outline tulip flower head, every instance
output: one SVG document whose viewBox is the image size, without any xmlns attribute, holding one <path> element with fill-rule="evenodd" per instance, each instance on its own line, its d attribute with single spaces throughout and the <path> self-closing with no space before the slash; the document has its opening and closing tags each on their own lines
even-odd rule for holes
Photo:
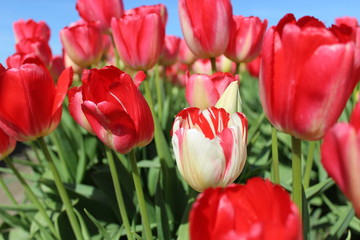
<svg viewBox="0 0 360 240">
<path fill-rule="evenodd" d="M 350 123 L 338 123 L 336 124 L 326 132 L 321 148 L 321 160 L 324 167 L 330 177 L 334 179 L 339 188 L 352 203 L 354 207 L 357 217 L 360 217 L 360 177 L 359 179 L 360 166 L 360 101 L 356 106 L 351 116 Z"/>
<path fill-rule="evenodd" d="M 247 140 L 247 118 L 241 113 L 228 114 L 224 109 L 212 107 L 202 111 L 198 108 L 188 108 L 183 110 L 176 116 L 172 130 L 172 143 L 177 164 L 180 173 L 192 188 L 198 191 L 202 191 L 208 187 L 225 186 L 233 182 L 240 174 L 245 164 L 246 156 L 247 152 L 246 148 Z"/>
<path fill-rule="evenodd" d="M 60 121 L 62 112 L 62 104 L 72 80 L 73 71 L 69 68 L 65 69 L 59 78 L 56 86 L 49 72 L 39 59 L 35 58 L 26 58 L 19 68 L 10 68 L 6 70 L 0 65 L 0 124 L 6 133 L 15 137 L 19 141 L 30 141 L 49 134 L 57 127 Z"/>
<path fill-rule="evenodd" d="M 12 136 L 7 135 L 4 131 L 4 130 L 0 128 L 0 160 L 4 159 L 5 158 L 11 153 L 14 151 L 16 144 L 16 139 Z"/>
<path fill-rule="evenodd" d="M 157 63 L 164 44 L 165 28 L 159 13 L 154 12 L 155 13 L 125 15 L 119 19 L 112 18 L 112 25 L 111 23 L 115 45 L 121 59 L 127 67 L 136 70 L 149 70 Z"/>
<path fill-rule="evenodd" d="M 217 57 L 224 53 L 229 42 L 232 25 L 232 6 L 230 0 L 179 0 L 179 13 L 182 32 L 185 40 L 190 49 L 198 58 L 203 58 Z"/>
<path fill-rule="evenodd" d="M 302 230 L 300 217 L 296 206 L 291 200 L 289 195 L 281 186 L 272 184 L 270 181 L 259 178 L 254 178 L 247 181 L 246 185 L 233 184 L 225 188 L 209 188 L 199 195 L 191 210 L 189 219 L 190 237 L 191 240 L 214 240 L 225 239 L 230 240 L 241 239 L 264 240 L 302 240 Z"/>
<path fill-rule="evenodd" d="M 317 140 L 322 138 L 326 130 L 336 122 L 344 108 L 346 103 L 360 76 L 360 61 L 357 61 L 358 51 L 346 30 L 341 27 L 326 28 L 322 22 L 312 17 L 304 17 L 296 21 L 294 15 L 288 14 L 277 25 L 270 28 L 265 35 L 262 51 L 259 87 L 261 102 L 266 115 L 275 128 L 298 138 L 306 140 Z"/>
<path fill-rule="evenodd" d="M 238 81 L 238 76 L 233 76 L 228 73 L 221 73 L 219 72 L 212 75 L 200 74 L 192 74 L 192 75 L 188 72 L 186 76 L 187 77 L 186 84 L 186 91 L 185 96 L 187 101 L 191 107 L 196 107 L 201 109 L 205 109 L 211 106 L 214 106 L 231 82 Z"/>
<path fill-rule="evenodd" d="M 81 17 L 83 19 L 88 22 L 99 21 L 100 25 L 100 29 L 105 32 L 109 30 L 111 25 L 111 21 L 112 17 L 119 18 L 123 15 L 124 10 L 123 1 L 121 0 L 77 0 L 76 9 Z"/>
<path fill-rule="evenodd" d="M 98 62 L 103 54 L 104 41 L 103 43 L 104 38 L 100 28 L 99 22 L 91 22 L 89 23 L 82 23 L 71 25 L 73 26 L 63 28 L 60 32 L 60 39 L 65 51 L 67 56 L 77 65 L 81 67 L 87 67 Z"/>
<path fill-rule="evenodd" d="M 19 42 L 25 39 L 31 39 L 35 38 L 45 42 L 48 43 L 48 42 L 50 38 L 50 29 L 47 24 L 43 21 L 36 22 L 32 19 L 26 20 L 21 19 L 15 22 L 14 22 L 13 26 L 16 42 Z"/>
<path fill-rule="evenodd" d="M 258 56 L 260 52 L 263 40 L 263 37 L 267 27 L 267 22 L 266 18 L 263 22 L 257 17 L 253 17 L 233 16 L 234 23 L 233 25 L 233 29 L 231 32 L 230 39 L 229 43 L 225 52 L 225 56 L 233 61 L 238 63 L 243 62 L 250 62 Z"/>
<path fill-rule="evenodd" d="M 145 74 L 141 71 L 135 78 L 135 83 L 128 74 L 113 66 L 108 66 L 101 69 L 84 70 L 82 80 L 82 96 L 83 98 L 82 109 L 93 131 L 101 141 L 110 148 L 115 150 L 123 154 L 127 153 L 135 147 L 147 145 L 152 140 L 154 132 L 154 124 L 150 108 L 138 88 L 140 84 L 145 78 Z"/>
</svg>

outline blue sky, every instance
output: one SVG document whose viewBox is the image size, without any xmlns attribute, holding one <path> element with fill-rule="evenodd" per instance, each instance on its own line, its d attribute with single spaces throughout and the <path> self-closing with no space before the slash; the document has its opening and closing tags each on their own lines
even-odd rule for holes
<svg viewBox="0 0 360 240">
<path fill-rule="evenodd" d="M 59 38 L 59 30 L 80 18 L 75 8 L 76 0 L 8 0 L 2 2 L 0 10 L 0 62 L 4 65 L 7 57 L 15 52 L 14 46 L 15 42 L 12 29 L 12 23 L 20 19 L 34 19 L 35 21 L 44 20 L 51 28 L 51 34 L 50 45 L 54 55 L 61 53 L 61 46 Z M 341 1 L 329 0 L 315 0 L 287 1 L 273 0 L 269 1 L 263 0 L 253 0 L 249 1 L 241 0 L 232 0 L 233 12 L 236 15 L 251 16 L 257 16 L 263 19 L 268 19 L 270 26 L 276 24 L 282 16 L 289 12 L 294 13 L 297 18 L 305 15 L 309 15 L 317 17 L 327 25 L 331 25 L 336 17 L 345 16 L 350 16 L 357 17 L 360 21 L 360 1 L 356 0 L 345 0 Z M 167 28 L 167 34 L 182 36 L 178 17 L 177 0 L 123 0 L 126 9 L 144 5 L 148 5 L 162 3 L 167 6 L 169 18 Z"/>
</svg>

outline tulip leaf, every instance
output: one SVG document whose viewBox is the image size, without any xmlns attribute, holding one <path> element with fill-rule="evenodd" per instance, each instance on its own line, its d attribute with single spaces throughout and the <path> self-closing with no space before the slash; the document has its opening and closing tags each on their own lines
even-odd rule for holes
<svg viewBox="0 0 360 240">
<path fill-rule="evenodd" d="M 306 198 L 309 199 L 313 198 L 313 197 L 323 193 L 324 192 L 332 186 L 334 185 L 334 181 L 330 178 L 327 179 L 317 184 L 312 186 L 309 188 L 305 190 Z"/>
<path fill-rule="evenodd" d="M 354 210 L 351 204 L 348 204 L 344 211 L 339 214 L 339 217 L 335 224 L 332 227 L 330 231 L 330 239 L 340 239 L 341 235 L 342 236 L 346 229 L 349 225 L 351 221 L 354 216 Z"/>
<path fill-rule="evenodd" d="M 89 218 L 94 224 L 97 228 L 100 234 L 102 235 L 103 239 L 108 240 L 112 239 L 111 238 L 109 234 L 103 225 L 94 217 L 85 209 L 84 210 L 84 211 Z"/>
<path fill-rule="evenodd" d="M 170 235 L 169 222 L 167 215 L 166 209 L 165 208 L 165 204 L 163 198 L 162 190 L 160 184 L 159 180 L 157 183 L 155 197 L 155 211 L 157 223 L 157 235 L 159 239 L 160 240 L 164 240 L 171 239 Z"/>
</svg>

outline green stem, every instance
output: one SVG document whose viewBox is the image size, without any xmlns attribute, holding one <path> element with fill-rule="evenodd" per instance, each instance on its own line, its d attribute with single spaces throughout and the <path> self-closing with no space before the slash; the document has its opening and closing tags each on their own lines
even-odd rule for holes
<svg viewBox="0 0 360 240">
<path fill-rule="evenodd" d="M 274 127 L 270 127 L 272 128 L 272 181 L 277 184 L 280 184 L 279 165 L 278 152 L 278 144 L 277 135 L 277 131 Z"/>
<path fill-rule="evenodd" d="M 115 61 L 115 66 L 118 68 L 120 68 L 120 60 L 119 62 L 120 58 L 119 55 L 117 51 L 114 39 L 112 34 L 110 34 L 110 37 L 112 41 L 112 45 L 114 49 Z"/>
<path fill-rule="evenodd" d="M 314 156 L 314 152 L 316 144 L 316 142 L 315 141 L 311 141 L 309 144 L 308 157 L 307 155 L 306 166 L 304 176 L 304 189 L 306 189 L 309 187 L 311 175 L 311 172 L 313 164 Z"/>
<path fill-rule="evenodd" d="M 10 191 L 6 184 L 5 183 L 5 182 L 2 176 L 0 174 L 0 184 L 5 193 L 11 202 L 15 205 L 19 204 L 18 203 L 13 195 Z"/>
<path fill-rule="evenodd" d="M 155 116 L 154 113 L 154 105 L 152 97 L 151 92 L 149 81 L 149 79 L 145 79 L 147 80 L 143 81 L 144 86 L 145 90 L 145 97 L 149 105 L 151 111 L 153 115 L 154 116 Z"/>
<path fill-rule="evenodd" d="M 84 240 L 82 235 L 80 226 L 75 214 L 74 210 L 67 192 L 63 184 L 60 176 L 55 166 L 52 158 L 43 137 L 39 137 L 38 141 L 44 154 L 51 172 L 54 178 L 54 181 L 58 191 L 61 199 L 63 203 L 67 214 L 71 225 L 75 235 L 76 239 L 80 240 Z"/>
<path fill-rule="evenodd" d="M 137 197 L 139 204 L 140 212 L 142 220 L 142 223 L 144 227 L 145 237 L 146 240 L 152 240 L 152 234 L 148 217 L 145 201 L 144 195 L 141 184 L 141 180 L 138 169 L 134 150 L 133 150 L 129 153 L 130 163 L 131 161 L 132 174 L 134 182 Z"/>
<path fill-rule="evenodd" d="M 159 69 L 157 64 L 155 67 L 155 80 L 157 96 L 158 114 L 158 116 L 161 122 L 163 115 L 163 102 L 162 85 L 162 81 L 159 76 Z"/>
<path fill-rule="evenodd" d="M 240 63 L 235 62 L 236 66 L 235 70 L 235 74 L 238 74 L 240 77 L 240 71 L 239 73 L 240 67 Z"/>
<path fill-rule="evenodd" d="M 301 158 L 301 140 L 296 138 L 292 136 L 292 170 L 293 184 L 292 182 L 293 190 L 293 199 L 298 208 L 300 215 L 302 212 L 302 179 Z"/>
<path fill-rule="evenodd" d="M 128 218 L 124 201 L 121 189 L 121 187 L 118 174 L 116 168 L 113 156 L 111 150 L 107 147 L 105 146 L 106 155 L 109 162 L 109 165 L 114 186 L 118 205 L 120 211 L 120 215 L 124 224 L 127 237 L 129 240 L 133 240 L 133 238 Z"/>
<path fill-rule="evenodd" d="M 217 72 L 216 65 L 216 59 L 213 57 L 210 58 L 210 59 L 212 71 L 213 74 Z"/>
<path fill-rule="evenodd" d="M 34 193 L 30 187 L 13 164 L 11 160 L 12 159 L 6 158 L 4 160 L 6 164 L 13 172 L 21 184 L 24 188 L 25 191 L 28 196 L 30 201 L 36 206 L 40 213 L 43 217 L 51 231 L 57 239 L 61 239 L 55 228 L 49 216 L 48 216 L 44 207 L 38 199 L 38 198 Z"/>
</svg>

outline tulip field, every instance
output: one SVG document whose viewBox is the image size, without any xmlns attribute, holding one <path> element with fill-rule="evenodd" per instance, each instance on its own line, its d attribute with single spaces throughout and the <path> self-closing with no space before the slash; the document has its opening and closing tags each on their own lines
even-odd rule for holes
<svg viewBox="0 0 360 240">
<path fill-rule="evenodd" d="M 118 239 L 139 240 L 313 240 L 360 239 L 360 92 L 360 26 L 356 18 L 339 16 L 329 27 L 314 16 L 295 16 L 289 12 L 275 25 L 270 27 L 267 19 L 234 15 L 231 0 L 177 0 L 182 36 L 168 35 L 165 31 L 169 13 L 165 4 L 141 6 L 125 10 L 122 0 L 77 0 L 74 6 L 79 15 L 79 20 L 66 26 L 57 34 L 63 47 L 62 55 L 54 55 L 49 45 L 51 30 L 46 22 L 23 18 L 13 23 L 15 53 L 0 64 L 0 158 L 4 163 L 0 169 L 0 191 L 7 200 L 0 199 L 0 240 L 38 239 L 43 240 L 114 240 Z M 21 186 L 21 198 L 15 197 L 9 175 Z"/>
</svg>

